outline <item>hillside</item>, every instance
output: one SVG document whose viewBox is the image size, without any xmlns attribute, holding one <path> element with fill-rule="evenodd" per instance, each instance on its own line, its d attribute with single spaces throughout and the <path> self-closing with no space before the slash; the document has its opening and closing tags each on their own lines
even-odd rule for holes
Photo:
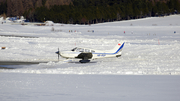
<svg viewBox="0 0 180 101">
<path fill-rule="evenodd" d="M 48 9 L 50 6 L 57 5 L 69 5 L 72 1 L 73 0 L 0 0 L 0 3 L 5 3 L 7 1 L 7 16 L 16 16 L 23 15 L 23 14 L 26 10 L 38 8 L 36 7 L 42 7 L 44 4 Z"/>
</svg>

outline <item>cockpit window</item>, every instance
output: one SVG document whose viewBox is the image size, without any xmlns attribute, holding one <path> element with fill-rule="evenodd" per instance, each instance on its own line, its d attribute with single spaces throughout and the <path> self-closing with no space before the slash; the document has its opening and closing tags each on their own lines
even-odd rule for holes
<svg viewBox="0 0 180 101">
<path fill-rule="evenodd" d="M 77 48 L 75 48 L 70 51 L 82 52 L 90 52 L 94 53 L 96 51 L 87 49 L 79 48 L 75 47 Z"/>
<path fill-rule="evenodd" d="M 79 52 L 84 52 L 84 49 L 80 48 L 77 48 L 76 51 Z"/>
</svg>

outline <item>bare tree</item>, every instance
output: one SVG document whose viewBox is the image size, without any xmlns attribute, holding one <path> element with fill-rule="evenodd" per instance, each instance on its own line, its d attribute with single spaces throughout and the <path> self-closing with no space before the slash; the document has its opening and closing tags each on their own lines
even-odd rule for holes
<svg viewBox="0 0 180 101">
<path fill-rule="evenodd" d="M 22 0 L 7 0 L 7 16 L 19 16 L 23 15 L 24 11 Z"/>
<path fill-rule="evenodd" d="M 35 6 L 35 8 L 43 6 L 42 5 L 42 0 L 37 0 Z"/>
</svg>

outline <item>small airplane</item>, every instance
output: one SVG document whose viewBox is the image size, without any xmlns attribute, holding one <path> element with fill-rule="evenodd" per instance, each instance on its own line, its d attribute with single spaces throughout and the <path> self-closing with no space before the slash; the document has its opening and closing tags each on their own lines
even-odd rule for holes
<svg viewBox="0 0 180 101">
<path fill-rule="evenodd" d="M 74 48 L 70 51 L 62 51 L 60 52 L 58 47 L 58 51 L 54 53 L 58 54 L 58 59 L 59 61 L 59 56 L 60 56 L 67 59 L 83 59 L 78 62 L 83 63 L 91 62 L 90 61 L 90 59 L 106 58 L 115 57 L 120 57 L 122 53 L 122 50 L 124 46 L 125 42 L 122 44 L 118 43 L 112 50 L 106 50 L 104 51 L 92 49 L 86 48 L 76 47 Z"/>
</svg>

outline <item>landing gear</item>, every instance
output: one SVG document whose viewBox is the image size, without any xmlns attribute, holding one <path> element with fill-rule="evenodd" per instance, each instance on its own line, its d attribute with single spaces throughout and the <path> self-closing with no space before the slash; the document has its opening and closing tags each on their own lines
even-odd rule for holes
<svg viewBox="0 0 180 101">
<path fill-rule="evenodd" d="M 117 58 L 121 56 L 122 55 L 116 55 Z"/>
<path fill-rule="evenodd" d="M 91 61 L 89 60 L 81 60 L 78 62 L 83 63 L 87 63 Z"/>
</svg>

